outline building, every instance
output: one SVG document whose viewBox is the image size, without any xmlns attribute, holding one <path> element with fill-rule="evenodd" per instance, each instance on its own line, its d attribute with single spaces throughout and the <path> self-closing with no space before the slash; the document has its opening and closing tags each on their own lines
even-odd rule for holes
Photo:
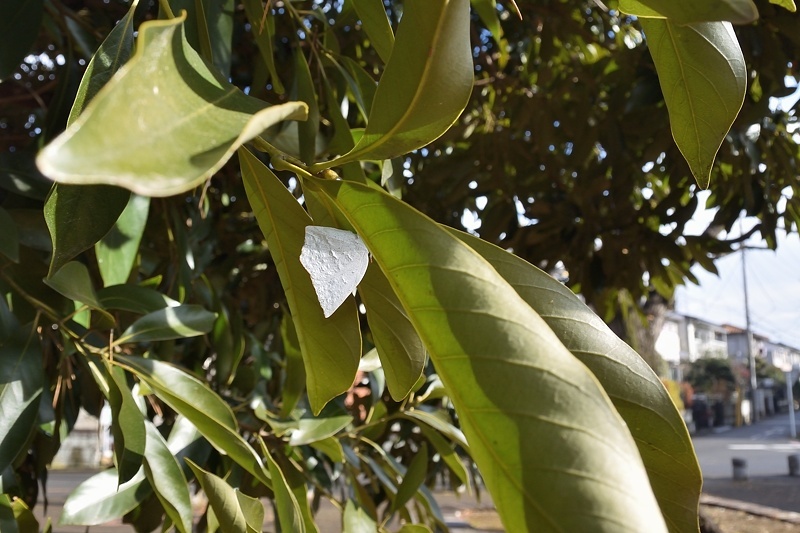
<svg viewBox="0 0 800 533">
<path fill-rule="evenodd" d="M 766 362 L 786 372 L 790 371 L 797 366 L 800 366 L 800 350 L 793 348 L 781 343 L 777 343 L 762 335 L 751 333 L 751 348 L 753 355 L 763 358 Z M 745 331 L 734 326 L 726 325 L 729 358 L 746 365 L 748 356 L 747 347 L 747 336 Z"/>
<path fill-rule="evenodd" d="M 728 358 L 728 352 L 727 329 L 723 326 L 715 324 L 693 317 L 670 311 L 665 316 L 663 326 L 655 344 L 655 349 L 670 367 L 671 378 L 680 381 L 682 377 L 681 364 L 691 363 L 702 357 Z"/>
</svg>

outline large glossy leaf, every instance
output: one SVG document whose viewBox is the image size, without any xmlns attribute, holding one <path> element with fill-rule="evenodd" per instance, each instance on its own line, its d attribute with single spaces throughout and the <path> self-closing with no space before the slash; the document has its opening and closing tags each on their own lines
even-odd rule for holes
<svg viewBox="0 0 800 533">
<path fill-rule="evenodd" d="M 18 320 L 14 314 L 13 314 L 4 298 L 0 298 L 0 345 L 3 345 L 12 335 L 16 334 L 19 326 Z"/>
<path fill-rule="evenodd" d="M 2 228 L 2 232 L 0 232 L 0 254 L 15 262 L 19 261 L 19 238 L 16 225 L 13 219 L 5 209 L 0 208 L 0 228 Z"/>
<path fill-rule="evenodd" d="M 667 531 L 633 438 L 597 380 L 563 345 L 547 325 L 482 257 L 419 212 L 376 188 L 349 182 L 315 180 L 305 185 L 319 188 L 337 203 L 362 238 L 390 282 L 425 345 L 455 407 L 474 457 L 508 531 Z"/>
<path fill-rule="evenodd" d="M 425 349 L 420 339 L 391 288 L 389 282 L 377 266 L 370 266 L 358 289 L 367 311 L 366 313 L 373 341 L 376 346 L 385 374 L 386 382 L 392 398 L 399 401 L 407 396 L 422 374 L 426 360 Z"/>
<path fill-rule="evenodd" d="M 394 44 L 394 34 L 388 19 L 385 6 L 382 0 L 353 0 L 353 5 L 372 44 L 379 56 L 385 63 L 389 61 Z"/>
<path fill-rule="evenodd" d="M 397 494 L 391 505 L 391 510 L 394 511 L 402 507 L 413 498 L 420 486 L 425 480 L 427 473 L 428 454 L 427 450 L 427 446 L 424 442 L 419 450 L 415 453 L 406 471 L 402 481 L 398 488 Z"/>
<path fill-rule="evenodd" d="M 105 185 L 82 186 L 59 184 L 55 184 L 46 201 L 44 208 L 44 214 L 53 245 L 53 254 L 51 260 L 50 275 L 59 270 L 62 266 L 82 252 L 90 248 L 111 230 L 128 202 L 130 192 L 121 188 Z"/>
<path fill-rule="evenodd" d="M 3 45 L 0 49 L 0 80 L 9 76 L 18 68 L 34 43 L 38 34 L 44 11 L 44 0 L 4 0 L 0 5 L 0 33 L 3 37 Z"/>
<path fill-rule="evenodd" d="M 147 383 L 157 396 L 177 412 L 187 418 L 216 449 L 226 454 L 265 485 L 270 486 L 269 476 L 260 458 L 253 449 L 238 433 L 238 427 L 235 417 L 227 404 L 201 381 L 172 365 L 150 359 L 117 355 L 114 362 L 125 367 Z"/>
<path fill-rule="evenodd" d="M 108 380 L 109 390 L 109 402 L 112 412 L 112 430 L 114 438 L 114 452 L 116 459 L 116 464 L 119 474 L 119 483 L 123 484 L 131 480 L 140 470 L 145 451 L 146 437 L 143 415 L 137 406 L 127 382 L 124 370 L 119 367 L 112 367 L 109 363 L 108 368 L 109 374 L 112 379 Z"/>
<path fill-rule="evenodd" d="M 255 533 L 259 533 L 263 530 L 264 514 L 264 505 L 259 499 L 251 497 L 237 490 L 236 493 L 236 498 L 246 522 L 248 530 Z"/>
<path fill-rule="evenodd" d="M 149 481 L 167 514 L 177 529 L 183 533 L 191 533 L 193 516 L 190 496 L 187 483 L 180 466 L 157 429 L 150 421 L 145 421 L 146 439 L 146 444 L 144 460 L 145 472 Z"/>
<path fill-rule="evenodd" d="M 648 473 L 651 485 L 670 529 L 675 532 L 696 530 L 702 478 L 691 440 L 682 418 L 658 377 L 639 355 L 613 333 L 603 321 L 566 287 L 536 267 L 500 248 L 468 234 L 452 230 L 450 231 L 489 261 L 520 295 L 547 323 L 566 347 L 594 373 L 628 426 L 636 442 Z"/>
<path fill-rule="evenodd" d="M 113 227 L 123 210 L 130 194 L 124 189 L 102 185 L 94 185 L 81 187 L 55 184 L 45 204 L 45 215 L 53 243 L 54 250 L 50 273 L 57 271 L 64 263 L 95 244 Z M 132 54 L 134 40 L 133 17 L 138 1 L 131 2 L 130 9 L 109 34 L 89 62 L 72 105 L 67 124 L 74 122 L 89 102 L 121 66 L 126 63 Z"/>
<path fill-rule="evenodd" d="M 191 461 L 186 460 L 204 491 L 220 525 L 221 531 L 226 532 L 234 532 L 249 533 L 253 530 L 248 525 L 237 498 L 235 490 L 226 481 L 211 473 L 204 470 Z"/>
<path fill-rule="evenodd" d="M 378 529 L 376 523 L 362 508 L 357 506 L 353 500 L 348 500 L 344 510 L 343 521 L 343 529 L 344 533 L 377 533 Z"/>
<path fill-rule="evenodd" d="M 97 297 L 101 304 L 107 309 L 114 309 L 128 311 L 139 314 L 145 314 L 169 307 L 178 307 L 180 303 L 151 288 L 134 285 L 124 284 L 126 285 L 115 285 L 101 289 L 96 291 Z"/>
<path fill-rule="evenodd" d="M 117 339 L 117 343 L 127 343 L 157 341 L 197 336 L 207 333 L 212 330 L 216 318 L 215 314 L 198 305 L 189 304 L 172 307 L 168 307 L 151 312 L 137 320 Z"/>
<path fill-rule="evenodd" d="M 299 261 L 306 226 L 311 223 L 311 219 L 274 174 L 249 151 L 241 149 L 240 160 L 246 193 L 265 238 L 279 274 L 293 319 L 305 366 L 309 401 L 314 412 L 318 414 L 329 400 L 349 389 L 355 377 L 361 353 L 361 338 L 355 303 L 351 297 L 329 318 L 325 318 L 308 274 Z"/>
<path fill-rule="evenodd" d="M 270 79 L 276 93 L 282 94 L 286 91 L 277 73 L 275 62 L 275 56 L 273 47 L 274 21 L 271 16 L 268 7 L 266 10 L 261 0 L 243 0 L 244 8 L 251 25 L 251 32 L 252 32 L 261 56 L 265 63 L 270 74 Z"/>
<path fill-rule="evenodd" d="M 758 12 L 753 0 L 619 0 L 619 9 L 625 13 L 642 17 L 666 18 L 677 24 L 683 24 L 699 22 L 728 21 L 733 23 L 744 24 L 752 22 L 758 18 Z"/>
<path fill-rule="evenodd" d="M 61 525 L 98 525 L 117 519 L 137 507 L 153 491 L 145 478 L 144 469 L 140 470 L 134 478 L 122 485 L 118 486 L 118 475 L 116 467 L 99 472 L 79 485 L 69 496 L 64 504 L 60 520 Z"/>
<path fill-rule="evenodd" d="M 305 389 L 306 377 L 302 354 L 293 320 L 289 313 L 284 313 L 281 324 L 281 335 L 285 357 L 285 376 L 282 389 L 282 399 L 280 415 L 284 418 L 288 417 L 297 404 Z"/>
<path fill-rule="evenodd" d="M 89 272 L 85 265 L 76 261 L 72 261 L 67 263 L 56 272 L 44 280 L 46 284 L 64 296 L 72 300 L 80 302 L 106 315 L 109 319 L 113 321 L 113 319 L 103 307 L 95 292 Z"/>
<path fill-rule="evenodd" d="M 313 164 L 317 149 L 317 139 L 319 131 L 319 125 L 320 116 L 313 79 L 305 56 L 300 48 L 294 54 L 295 77 L 294 82 L 295 98 L 308 106 L 308 116 L 305 121 L 296 123 L 298 131 L 299 153 L 300 159 L 308 164 Z"/>
<path fill-rule="evenodd" d="M 149 209 L 149 198 L 133 194 L 130 198 L 127 205 L 110 231 L 96 244 L 95 249 L 98 265 L 105 286 L 123 284 L 128 280 L 139 250 L 139 247 L 147 220 Z"/>
<path fill-rule="evenodd" d="M 41 345 L 35 327 L 32 325 L 15 329 L 6 339 L 0 339 L 0 408 L 0 472 L 6 469 L 18 455 L 22 452 L 36 423 L 43 386 L 43 373 Z"/>
<path fill-rule="evenodd" d="M 469 0 L 427 0 L 407 3 L 398 30 L 391 57 L 381 78 L 369 116 L 367 128 L 353 150 L 341 157 L 314 167 L 320 169 L 360 159 L 389 159 L 426 145 L 442 135 L 456 120 L 467 104 L 471 91 L 474 73 L 469 41 Z"/>
<path fill-rule="evenodd" d="M 82 78 L 70 112 L 67 124 L 71 124 L 80 114 L 88 103 L 109 80 L 113 74 L 127 62 L 133 52 L 134 38 L 134 22 L 133 17 L 138 4 L 138 0 L 133 0 L 128 11 L 112 30 L 97 50 L 90 61 Z"/>
<path fill-rule="evenodd" d="M 6 494 L 0 494 L 0 530 L 9 532 L 10 533 L 18 533 L 19 529 L 17 525 L 12 506 L 11 498 Z"/>
<path fill-rule="evenodd" d="M 11 496 L 8 494 L 0 494 L 0 530 L 4 533 L 39 533 L 38 523 L 33 514 L 21 498 Z"/>
<path fill-rule="evenodd" d="M 237 88 L 217 78 L 188 44 L 183 35 L 182 18 L 146 22 L 140 27 L 137 48 L 133 57 L 100 91 L 74 123 L 39 154 L 37 164 L 45 175 L 62 183 L 119 185 L 146 196 L 168 196 L 187 191 L 201 184 L 225 163 L 237 148 L 272 125 L 284 120 L 306 118 L 306 106 L 301 103 L 288 103 L 271 107 L 242 93 Z"/>
<path fill-rule="evenodd" d="M 423 434 L 433 446 L 441 458 L 461 482 L 466 486 L 468 491 L 471 491 L 471 480 L 469 474 L 459 456 L 452 445 L 437 431 L 431 429 L 425 425 L 421 425 L 420 428 Z"/>
<path fill-rule="evenodd" d="M 230 77 L 231 46 L 235 8 L 234 0 L 168 0 L 173 12 L 178 15 L 184 9 L 187 13 L 187 19 L 185 23 L 185 30 L 189 44 L 195 49 L 199 51 L 206 62 L 214 65 L 219 72 L 226 78 Z"/>
<path fill-rule="evenodd" d="M 15 497 L 11 503 L 11 507 L 19 532 L 20 533 L 39 533 L 40 531 L 39 524 L 30 508 L 28 506 L 20 497 Z M 2 529 L 3 533 L 7 530 Z"/>
<path fill-rule="evenodd" d="M 747 72 L 741 50 L 731 25 L 725 22 L 715 22 L 680 25 L 667 20 L 641 19 L 641 23 L 646 35 L 648 45 L 654 60 L 669 113 L 671 128 L 676 144 L 687 161 L 697 182 L 704 188 L 709 186 L 711 169 L 717 152 L 742 106 L 747 86 Z"/>
<path fill-rule="evenodd" d="M 463 432 L 449 421 L 445 421 L 443 416 L 439 416 L 434 412 L 430 412 L 420 408 L 403 411 L 402 416 L 424 424 L 428 426 L 441 434 L 446 436 L 454 442 L 460 445 L 465 451 L 469 452 L 469 446 Z"/>
<path fill-rule="evenodd" d="M 317 418 L 308 418 L 299 420 L 297 429 L 292 432 L 289 444 L 293 446 L 297 446 L 311 443 L 322 440 L 334 435 L 349 425 L 352 421 L 352 417 L 348 415 Z"/>
<path fill-rule="evenodd" d="M 300 505 L 286 477 L 280 467 L 275 460 L 269 453 L 265 453 L 265 458 L 268 464 L 271 476 L 273 480 L 273 488 L 275 495 L 275 500 L 279 523 L 282 531 L 290 531 L 300 533 L 305 533 L 306 529 L 301 510 Z"/>
<path fill-rule="evenodd" d="M 281 455 L 276 455 L 276 465 L 279 466 L 288 488 L 292 493 L 299 506 L 299 510 L 305 530 L 310 533 L 319 533 L 309 502 L 309 495 L 308 484 L 306 480 L 306 475 L 285 456 Z"/>
<path fill-rule="evenodd" d="M 770 3 L 778 5 L 786 9 L 791 12 L 796 12 L 796 6 L 794 0 L 770 0 Z"/>
</svg>

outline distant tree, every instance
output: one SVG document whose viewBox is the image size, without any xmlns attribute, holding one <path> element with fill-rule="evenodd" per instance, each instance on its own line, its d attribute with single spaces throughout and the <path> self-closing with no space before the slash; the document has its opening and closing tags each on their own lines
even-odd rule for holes
<svg viewBox="0 0 800 533">
<path fill-rule="evenodd" d="M 705 357 L 697 360 L 691 363 L 690 368 L 686 375 L 686 379 L 692 386 L 696 392 L 700 391 L 708 393 L 721 393 L 733 391 L 737 382 L 730 362 L 727 358 Z"/>
</svg>

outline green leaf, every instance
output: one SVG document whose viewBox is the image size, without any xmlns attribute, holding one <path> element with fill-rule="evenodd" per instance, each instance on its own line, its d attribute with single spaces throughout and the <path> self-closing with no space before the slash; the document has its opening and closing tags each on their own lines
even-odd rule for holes
<svg viewBox="0 0 800 533">
<path fill-rule="evenodd" d="M 150 202 L 149 198 L 131 194 L 127 205 L 112 228 L 95 246 L 95 250 L 99 269 L 105 286 L 122 284 L 127 281 L 136 259 L 144 230 L 147 220 Z"/>
<path fill-rule="evenodd" d="M 219 385 L 229 385 L 236 376 L 236 370 L 244 353 L 244 342 L 241 329 L 242 329 L 241 317 L 237 315 L 232 315 L 226 307 L 221 305 L 218 311 L 212 334 L 212 345 L 217 353 L 216 366 L 216 380 Z"/>
<path fill-rule="evenodd" d="M 796 12 L 796 6 L 794 0 L 768 0 L 773 4 L 777 5 L 784 8 L 793 13 Z"/>
<path fill-rule="evenodd" d="M 639 355 L 613 333 L 603 321 L 594 313 L 570 290 L 544 272 L 509 252 L 466 233 L 449 230 L 479 253 L 509 282 L 526 302 L 543 318 L 567 348 L 595 374 L 630 429 L 649 475 L 651 485 L 671 531 L 697 530 L 697 516 L 702 478 L 691 440 L 682 418 L 658 377 Z"/>
<path fill-rule="evenodd" d="M 378 529 L 375 521 L 360 507 L 352 500 L 348 500 L 344 510 L 343 523 L 343 533 L 377 533 Z"/>
<path fill-rule="evenodd" d="M 359 286 L 358 291 L 367 310 L 366 314 L 372 336 L 384 371 L 389 392 L 394 400 L 399 401 L 406 397 L 422 374 L 426 360 L 425 348 L 396 297 L 387 279 L 376 265 L 371 265 Z"/>
<path fill-rule="evenodd" d="M 394 44 L 394 34 L 387 16 L 386 9 L 382 0 L 353 0 L 353 5 L 359 17 L 372 45 L 384 63 L 388 62 L 390 58 Z"/>
<path fill-rule="evenodd" d="M 283 286 L 296 330 L 305 366 L 309 401 L 314 412 L 318 414 L 329 400 L 349 389 L 355 377 L 361 353 L 361 336 L 354 299 L 350 298 L 329 318 L 325 318 L 308 274 L 300 263 L 299 258 L 304 239 L 305 228 L 312 220 L 274 174 L 250 152 L 244 149 L 239 153 L 243 179 L 247 196 L 256 218 L 265 237 Z"/>
<path fill-rule="evenodd" d="M 411 524 L 407 523 L 402 525 L 402 527 L 398 531 L 398 533 L 430 533 L 431 529 L 427 525 L 421 524 Z"/>
<path fill-rule="evenodd" d="M 121 214 L 130 195 L 127 190 L 101 185 L 79 187 L 55 184 L 49 196 L 45 208 L 45 215 L 54 245 L 51 273 L 57 271 L 63 264 L 99 241 L 113 226 Z M 133 50 L 134 35 L 133 30 L 133 15 L 139 0 L 131 2 L 130 9 L 109 34 L 90 60 L 79 87 L 67 122 L 68 126 L 76 120 L 88 103 L 130 57 Z"/>
<path fill-rule="evenodd" d="M 114 450 L 120 485 L 130 481 L 140 471 L 145 450 L 146 436 L 143 416 L 137 405 L 128 386 L 124 370 L 119 367 L 106 366 L 112 379 L 108 380 L 109 388 L 108 400 L 112 411 L 112 430 L 114 438 Z"/>
<path fill-rule="evenodd" d="M 66 263 L 66 264 L 48 278 L 44 279 L 44 283 L 64 296 L 72 300 L 80 302 L 95 310 L 100 312 L 113 322 L 113 317 L 105 310 L 96 293 L 93 286 L 88 269 L 85 265 L 76 261 Z"/>
<path fill-rule="evenodd" d="M 274 20 L 269 12 L 265 12 L 264 4 L 259 0 L 242 0 L 246 11 L 247 17 L 251 24 L 251 29 L 261 56 L 265 63 L 270 74 L 270 78 L 274 89 L 277 94 L 282 94 L 286 91 L 278 75 L 275 65 L 273 45 L 274 25 Z"/>
<path fill-rule="evenodd" d="M 58 271 L 62 266 L 82 252 L 90 248 L 102 238 L 114 225 L 125 208 L 130 195 L 129 191 L 105 185 L 81 186 L 55 184 L 44 205 L 44 214 L 53 244 L 53 255 L 51 261 L 50 274 Z"/>
<path fill-rule="evenodd" d="M 176 307 L 181 306 L 178 302 L 153 289 L 136 285 L 124 284 L 126 285 L 114 285 L 96 291 L 97 298 L 104 308 L 128 311 L 139 314 L 145 314 L 169 307 Z"/>
<path fill-rule="evenodd" d="M 308 164 L 313 164 L 316 155 L 320 116 L 314 84 L 308 64 L 302 50 L 298 48 L 294 53 L 295 79 L 294 78 L 296 98 L 308 105 L 308 117 L 305 121 L 297 123 L 300 159 Z"/>
<path fill-rule="evenodd" d="M 264 506 L 259 499 L 251 497 L 237 490 L 235 492 L 241 510 L 247 524 L 248 532 L 260 533 L 263 529 L 264 515 Z"/>
<path fill-rule="evenodd" d="M 153 311 L 135 321 L 117 340 L 117 344 L 128 343 L 150 342 L 190 337 L 202 335 L 212 330 L 217 315 L 198 305 L 186 304 L 173 307 L 169 307 Z"/>
<path fill-rule="evenodd" d="M 44 0 L 4 0 L 0 5 L 0 33 L 3 37 L 3 45 L 0 49 L 0 80 L 9 76 L 18 68 L 36 40 L 44 13 Z"/>
<path fill-rule="evenodd" d="M 351 58 L 346 56 L 338 57 L 338 60 L 341 64 L 340 72 L 346 81 L 355 100 L 357 105 L 365 119 L 368 119 L 369 113 L 372 108 L 377 90 L 377 84 L 371 75 L 357 62 Z"/>
<path fill-rule="evenodd" d="M 750 0 L 707 0 L 703 1 L 687 0 L 619 0 L 619 8 L 622 12 L 639 17 L 654 18 L 665 18 L 678 25 L 701 22 L 727 21 L 738 24 L 746 24 L 752 22 L 758 18 L 758 12 L 754 3 Z"/>
<path fill-rule="evenodd" d="M 301 510 L 300 505 L 286 477 L 280 467 L 272 456 L 267 451 L 264 455 L 269 467 L 270 473 L 273 480 L 273 488 L 275 495 L 275 500 L 279 523 L 282 531 L 288 531 L 301 533 L 305 533 L 306 529 Z"/>
<path fill-rule="evenodd" d="M 141 25 L 135 54 L 90 103 L 77 120 L 38 155 L 37 164 L 45 175 L 60 183 L 119 185 L 144 196 L 168 196 L 187 191 L 201 184 L 221 167 L 239 146 L 258 135 L 268 127 L 284 120 L 306 118 L 306 105 L 294 102 L 265 108 L 266 104 L 243 94 L 237 88 L 217 78 L 188 44 L 183 33 L 183 16 L 175 19 L 150 21 Z"/>
<path fill-rule="evenodd" d="M 210 505 L 213 509 L 222 531 L 249 533 L 253 530 L 248 525 L 238 501 L 237 491 L 222 479 L 215 475 L 202 469 L 188 458 L 186 462 L 190 466 L 207 497 Z"/>
<path fill-rule="evenodd" d="M 327 438 L 315 441 L 308 444 L 313 448 L 321 452 L 327 456 L 333 461 L 339 463 L 344 462 L 344 452 L 341 444 L 337 438 L 333 437 L 329 437 Z"/>
<path fill-rule="evenodd" d="M 398 30 L 392 54 L 379 83 L 365 132 L 352 151 L 336 159 L 312 167 L 317 170 L 361 159 L 389 159 L 421 147 L 438 138 L 454 123 L 468 102 L 473 82 L 473 62 L 470 47 L 469 0 L 430 0 L 425 2 L 412 2 L 406 5 Z"/>
<path fill-rule="evenodd" d="M 418 489 L 425 480 L 427 474 L 428 456 L 427 444 L 423 442 L 419 449 L 414 455 L 406 471 L 402 481 L 398 488 L 396 496 L 392 502 L 391 511 L 393 512 L 401 508 L 414 497 Z"/>
<path fill-rule="evenodd" d="M 642 18 L 641 23 L 647 37 L 648 45 L 654 60 L 669 113 L 671 128 L 676 144 L 687 161 L 698 184 L 705 189 L 709 186 L 711 169 L 717 152 L 742 106 L 747 86 L 747 72 L 740 47 L 730 24 L 721 22 L 701 23 L 681 26 L 669 21 Z"/>
<path fill-rule="evenodd" d="M 82 483 L 69 495 L 64 503 L 60 521 L 61 525 L 99 525 L 117 519 L 131 511 L 143 502 L 153 492 L 146 480 L 143 468 L 135 477 L 123 485 L 118 484 L 118 474 L 116 468 L 111 468 L 94 475 Z"/>
<path fill-rule="evenodd" d="M 281 336 L 283 343 L 285 358 L 284 380 L 282 389 L 282 400 L 280 414 L 283 418 L 288 417 L 297 404 L 305 389 L 306 375 L 300 346 L 293 320 L 289 313 L 283 313 L 281 325 Z"/>
<path fill-rule="evenodd" d="M 11 506 L 18 529 L 20 533 L 39 533 L 39 524 L 31 510 L 23 500 L 15 497 L 11 503 Z M 4 533 L 7 530 L 3 529 Z"/>
<path fill-rule="evenodd" d="M 86 68 L 72 106 L 67 124 L 71 124 L 80 114 L 88 103 L 109 80 L 113 74 L 128 61 L 133 51 L 134 39 L 133 17 L 138 4 L 138 0 L 133 0 L 128 11 L 112 30 L 94 54 Z"/>
<path fill-rule="evenodd" d="M 13 219 L 5 209 L 0 208 L 0 227 L 2 230 L 0 233 L 0 254 L 4 255 L 9 259 L 15 262 L 19 262 L 19 238 L 17 228 Z"/>
<path fill-rule="evenodd" d="M 35 426 L 39 409 L 40 398 L 43 388 L 43 366 L 41 346 L 34 324 L 14 330 L 7 339 L 0 340 L 0 408 L 0 472 L 4 471 L 25 448 L 29 437 Z"/>
<path fill-rule="evenodd" d="M 425 437 L 433 446 L 442 459 L 461 482 L 467 487 L 468 491 L 471 491 L 471 480 L 466 468 L 452 445 L 438 432 L 423 424 L 419 427 Z"/>
<path fill-rule="evenodd" d="M 299 446 L 323 440 L 334 435 L 352 423 L 352 417 L 348 415 L 320 418 L 306 418 L 298 420 L 298 428 L 292 432 L 289 443 L 292 446 Z"/>
<path fill-rule="evenodd" d="M 11 336 L 17 332 L 19 325 L 17 318 L 10 310 L 7 303 L 3 297 L 0 297 L 0 346 L 2 346 Z"/>
<path fill-rule="evenodd" d="M 190 496 L 187 483 L 180 466 L 157 429 L 150 421 L 145 421 L 146 439 L 146 445 L 144 459 L 145 472 L 148 480 L 153 488 L 167 515 L 179 531 L 183 533 L 191 533 L 193 516 Z"/>
<path fill-rule="evenodd" d="M 460 445 L 465 451 L 469 452 L 469 446 L 463 432 L 448 421 L 445 420 L 445 416 L 440 416 L 435 412 L 430 412 L 421 408 L 407 410 L 402 412 L 402 416 L 424 424 L 428 426 L 451 439 L 454 442 Z"/>
<path fill-rule="evenodd" d="M 471 6 L 478 15 L 485 26 L 491 32 L 494 39 L 499 43 L 503 37 L 503 30 L 498 16 L 496 0 L 471 0 Z"/>
<path fill-rule="evenodd" d="M 633 438 L 598 382 L 583 364 L 568 351 L 540 317 L 484 259 L 421 213 L 374 187 L 343 181 L 314 180 L 305 183 L 323 191 L 341 208 L 386 275 L 427 349 L 436 369 L 448 391 L 470 445 L 470 451 L 492 495 L 507 531 L 570 530 L 612 530 L 667 531 Z"/>
<path fill-rule="evenodd" d="M 218 451 L 225 454 L 266 485 L 270 487 L 270 481 L 263 463 L 253 449 L 239 434 L 236 419 L 228 405 L 201 381 L 172 365 L 154 360 L 128 356 L 116 355 L 115 361 L 147 383 L 157 396 L 177 412 L 187 418 Z"/>
<path fill-rule="evenodd" d="M 4 494 L 0 494 L 0 531 L 11 533 L 18 533 L 19 529 L 14 514 L 10 495 Z"/>
</svg>

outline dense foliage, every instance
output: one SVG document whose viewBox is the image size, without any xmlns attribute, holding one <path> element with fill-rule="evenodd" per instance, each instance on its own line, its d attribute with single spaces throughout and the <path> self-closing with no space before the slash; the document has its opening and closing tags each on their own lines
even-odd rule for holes
<svg viewBox="0 0 800 533">
<path fill-rule="evenodd" d="M 471 488 L 479 470 L 508 530 L 696 530 L 700 475 L 686 428 L 656 374 L 567 288 L 531 264 L 569 272 L 567 283 L 608 319 L 616 313 L 619 290 L 637 300 L 657 291 L 667 299 L 695 262 L 713 270 L 713 258 L 736 244 L 717 238 L 744 210 L 762 222 L 755 228 L 771 243 L 780 222 L 789 231 L 800 223 L 793 113 L 769 108 L 770 97 L 787 95 L 785 76 L 797 76 L 797 16 L 769 4 L 742 0 L 694 2 L 500 2 L 491 0 L 205 1 L 122 2 L 11 0 L 0 8 L 6 31 L 0 57 L 3 116 L 0 231 L 0 429 L 0 530 L 24 530 L 36 485 L 82 407 L 94 415 L 107 400 L 114 414 L 115 466 L 79 487 L 65 505 L 63 523 L 94 525 L 123 515 L 140 530 L 194 527 L 187 481 L 195 480 L 210 502 L 197 527 L 213 531 L 259 531 L 264 509 L 256 498 L 271 498 L 284 531 L 315 531 L 313 511 L 323 497 L 341 506 L 345 531 L 384 529 L 390 519 L 446 530 L 430 488 L 439 477 Z M 300 257 L 308 225 L 352 229 L 372 255 L 357 294 L 326 318 Z M 718 217 L 702 235 L 687 235 L 684 227 L 696 208 L 695 180 L 707 187 L 710 178 Z"/>
</svg>

